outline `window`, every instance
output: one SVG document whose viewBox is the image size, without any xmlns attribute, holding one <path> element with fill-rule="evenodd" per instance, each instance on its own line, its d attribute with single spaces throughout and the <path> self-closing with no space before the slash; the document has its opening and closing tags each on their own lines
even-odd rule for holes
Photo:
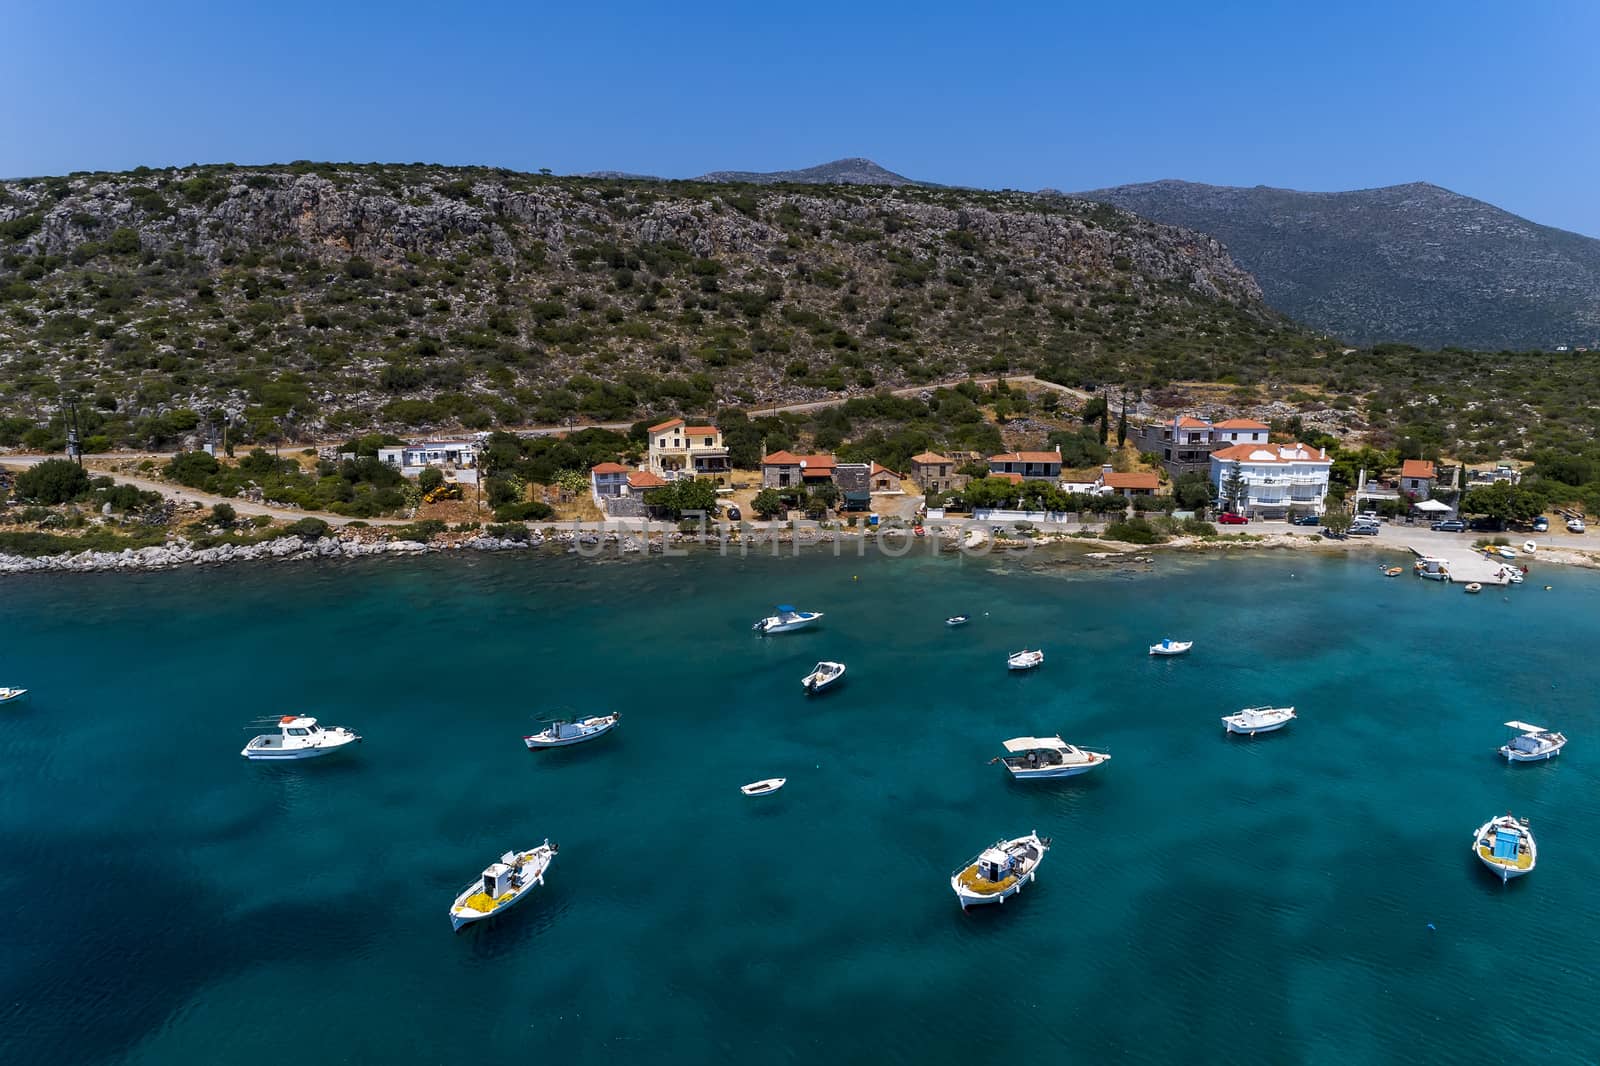
<svg viewBox="0 0 1600 1066">
<path fill-rule="evenodd" d="M 664 437 L 659 438 L 658 447 L 663 449 L 667 447 L 668 438 Z"/>
<path fill-rule="evenodd" d="M 289 735 L 294 736 L 304 736 L 308 735 L 308 730 L 301 728 L 292 728 L 288 730 Z"/>
</svg>

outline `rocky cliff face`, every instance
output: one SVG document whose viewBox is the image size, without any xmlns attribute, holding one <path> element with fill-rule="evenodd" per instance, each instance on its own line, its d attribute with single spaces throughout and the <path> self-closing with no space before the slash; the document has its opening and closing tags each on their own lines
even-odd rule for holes
<svg viewBox="0 0 1600 1066">
<path fill-rule="evenodd" d="M 1429 347 L 1448 345 L 1490 349 L 1548 348 L 1560 344 L 1590 344 L 1600 338 L 1600 241 L 1533 223 L 1480 201 L 1425 183 L 1339 193 L 1311 193 L 1262 187 L 1242 188 L 1164 181 L 1095 191 L 1079 195 L 1114 204 L 1156 220 L 1215 234 L 1260 281 L 1270 303 L 1288 314 L 1354 342 L 1403 341 Z"/>
<path fill-rule="evenodd" d="M 250 169 L 225 166 L 0 183 L 0 408 L 22 418 L 50 413 L 66 389 L 90 399 L 99 430 L 116 439 L 199 418 L 232 421 L 256 436 L 291 423 L 302 432 L 634 417 L 654 411 L 813 398 L 884 384 L 914 383 L 975 370 L 1090 367 L 1101 376 L 1174 344 L 1217 352 L 1304 341 L 1264 306 L 1258 286 L 1216 240 L 1085 201 L 909 187 L 842 191 L 550 178 L 474 168 L 304 165 Z"/>
</svg>

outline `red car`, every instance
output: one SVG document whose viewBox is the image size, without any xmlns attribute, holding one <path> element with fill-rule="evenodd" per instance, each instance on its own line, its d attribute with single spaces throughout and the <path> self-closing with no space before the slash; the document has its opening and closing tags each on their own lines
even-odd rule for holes
<svg viewBox="0 0 1600 1066">
<path fill-rule="evenodd" d="M 1247 524 L 1249 520 L 1248 517 L 1228 512 L 1224 512 L 1218 515 L 1218 522 L 1221 524 L 1233 525 L 1234 524 Z"/>
</svg>

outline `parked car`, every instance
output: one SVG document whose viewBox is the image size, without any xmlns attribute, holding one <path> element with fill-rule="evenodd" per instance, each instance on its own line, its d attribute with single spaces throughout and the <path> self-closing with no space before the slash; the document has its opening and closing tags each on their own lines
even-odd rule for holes
<svg viewBox="0 0 1600 1066">
<path fill-rule="evenodd" d="M 726 517 L 728 521 L 734 522 L 738 522 L 742 520 L 742 513 L 740 508 L 731 504 L 726 510 Z"/>
<path fill-rule="evenodd" d="M 1569 519 L 1566 525 L 1567 530 L 1572 533 L 1581 534 L 1587 530 L 1583 519 L 1579 518 Z"/>
<path fill-rule="evenodd" d="M 1217 521 L 1221 524 L 1227 525 L 1242 524 L 1247 524 L 1249 520 L 1247 516 L 1240 515 L 1229 512 L 1222 512 L 1217 517 Z"/>
<path fill-rule="evenodd" d="M 1549 519 L 1542 515 L 1537 517 L 1533 521 L 1532 526 L 1533 532 L 1547 532 L 1549 529 Z"/>
<path fill-rule="evenodd" d="M 1318 516 L 1314 514 L 1305 514 L 1294 517 L 1291 521 L 1293 525 L 1314 527 L 1320 524 L 1320 520 Z"/>
<path fill-rule="evenodd" d="M 1434 531 L 1449 532 L 1464 532 L 1466 529 L 1466 523 L 1459 519 L 1446 519 L 1432 523 L 1430 528 Z"/>
<path fill-rule="evenodd" d="M 1361 522 L 1355 522 L 1349 527 L 1348 532 L 1351 535 L 1368 536 L 1374 536 L 1378 535 L 1380 528 L 1378 524 L 1374 522 L 1363 523 Z"/>
</svg>

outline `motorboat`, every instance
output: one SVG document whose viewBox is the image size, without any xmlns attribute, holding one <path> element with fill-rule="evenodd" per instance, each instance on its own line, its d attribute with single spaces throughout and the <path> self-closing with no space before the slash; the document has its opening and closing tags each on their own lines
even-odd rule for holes
<svg viewBox="0 0 1600 1066">
<path fill-rule="evenodd" d="M 757 796 L 769 794 L 782 788 L 786 783 L 786 778 L 772 778 L 754 782 L 741 786 L 740 791 L 747 796 Z"/>
<path fill-rule="evenodd" d="M 1444 581 L 1450 580 L 1448 564 L 1445 560 L 1425 556 L 1418 559 L 1414 564 L 1414 570 L 1418 577 L 1429 580 Z"/>
<path fill-rule="evenodd" d="M 1001 762 L 1016 779 L 1047 779 L 1071 777 L 1085 773 L 1111 760 L 1109 754 L 1087 750 L 1064 742 L 1061 737 L 1029 737 L 1012 738 L 1003 743 L 1008 755 L 996 758 L 990 762 Z"/>
<path fill-rule="evenodd" d="M 1527 762 L 1547 760 L 1557 756 L 1568 740 L 1562 733 L 1548 730 L 1543 727 L 1512 720 L 1506 726 L 1521 733 L 1499 749 L 1499 753 L 1510 762 Z"/>
<path fill-rule="evenodd" d="M 1020 892 L 1023 886 L 1036 878 L 1038 867 L 1051 845 L 1050 838 L 1041 838 L 1036 831 L 1021 837 L 1000 841 L 986 849 L 951 876 L 950 883 L 964 911 L 971 906 L 1004 902 L 1008 898 Z"/>
<path fill-rule="evenodd" d="M 277 719 L 279 733 L 258 735 L 249 742 L 240 754 L 247 759 L 257 761 L 275 761 L 304 759 L 328 755 L 362 741 L 361 735 L 341 726 L 321 727 L 313 717 L 284 715 Z"/>
<path fill-rule="evenodd" d="M 1042 650 L 1024 650 L 1011 654 L 1007 660 L 1008 670 L 1015 671 L 1024 671 L 1034 669 L 1041 665 L 1044 660 L 1044 654 Z"/>
<path fill-rule="evenodd" d="M 781 605 L 776 608 L 776 614 L 759 620 L 752 628 L 762 635 L 794 631 L 806 627 L 823 617 L 823 613 L 799 611 L 791 605 Z"/>
<path fill-rule="evenodd" d="M 523 738 L 528 749 L 539 749 L 569 746 L 595 739 L 609 732 L 620 722 L 620 712 L 608 715 L 587 717 L 573 720 L 557 719 L 548 721 L 546 728 L 540 732 Z"/>
<path fill-rule="evenodd" d="M 0 704 L 22 702 L 26 697 L 29 690 L 24 688 L 0 687 Z"/>
<path fill-rule="evenodd" d="M 1149 655 L 1154 656 L 1175 656 L 1187 653 L 1193 646 L 1194 641 L 1175 641 L 1170 638 L 1163 638 L 1160 642 L 1149 647 Z"/>
<path fill-rule="evenodd" d="M 1528 540 L 1523 543 L 1522 548 L 1523 553 L 1531 555 L 1537 553 L 1537 543 L 1533 540 Z"/>
<path fill-rule="evenodd" d="M 1525 569 L 1515 566 L 1501 565 L 1497 575 L 1512 584 L 1521 584 L 1524 580 L 1526 572 Z"/>
<path fill-rule="evenodd" d="M 1508 813 L 1485 822 L 1474 834 L 1473 851 L 1482 863 L 1501 878 L 1502 882 L 1530 873 L 1536 865 L 1537 855 L 1536 843 L 1526 818 L 1518 819 Z"/>
<path fill-rule="evenodd" d="M 967 624 L 970 620 L 969 616 L 964 614 L 948 617 L 944 623 L 949 627 L 957 627 Z"/>
<path fill-rule="evenodd" d="M 1222 718 L 1227 732 L 1252 736 L 1258 733 L 1274 731 L 1282 728 L 1297 717 L 1294 707 L 1264 707 L 1247 708 Z"/>
<path fill-rule="evenodd" d="M 1471 594 L 1476 594 L 1482 592 L 1482 585 L 1478 582 L 1470 582 L 1464 587 L 1464 591 Z"/>
<path fill-rule="evenodd" d="M 560 848 L 547 839 L 540 845 L 530 850 L 506 853 L 496 862 L 486 867 L 478 880 L 466 886 L 456 898 L 450 909 L 453 930 L 459 930 L 462 926 L 496 916 L 522 900 L 531 889 L 544 883 L 544 875 Z"/>
<path fill-rule="evenodd" d="M 818 663 L 801 681 L 808 694 L 815 694 L 821 692 L 842 680 L 846 671 L 845 663 L 831 661 L 823 661 Z"/>
<path fill-rule="evenodd" d="M 1566 526 L 1567 530 L 1572 533 L 1579 534 L 1586 532 L 1585 522 L 1580 518 L 1574 518 L 1567 521 Z"/>
</svg>

